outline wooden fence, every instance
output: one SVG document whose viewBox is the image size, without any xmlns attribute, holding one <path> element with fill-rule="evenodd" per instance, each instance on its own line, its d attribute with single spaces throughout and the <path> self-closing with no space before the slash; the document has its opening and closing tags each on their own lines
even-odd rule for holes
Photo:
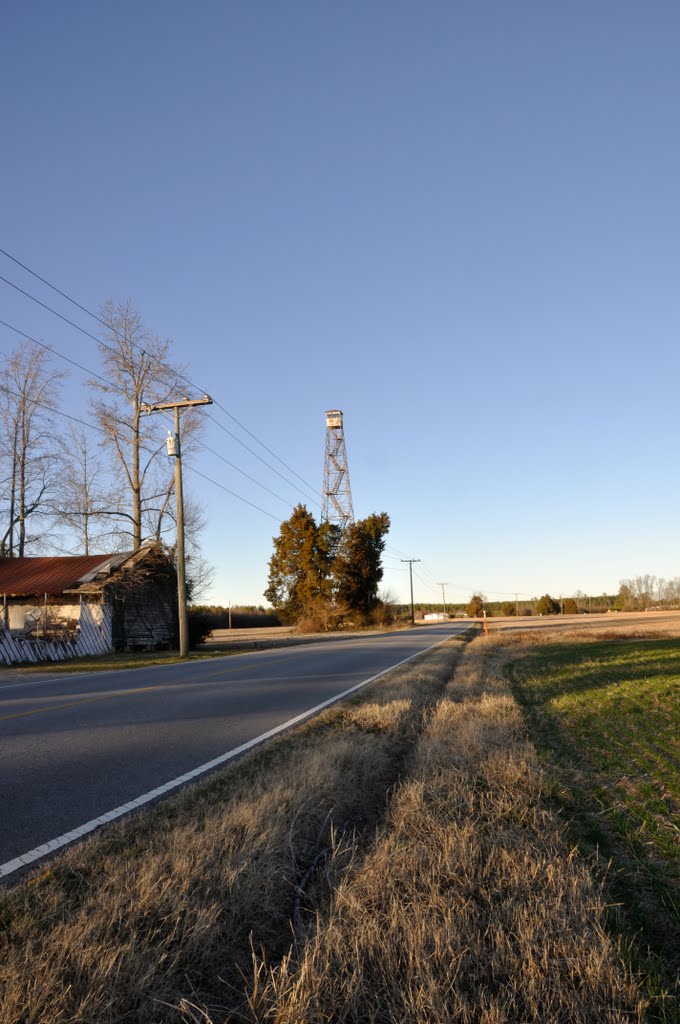
<svg viewBox="0 0 680 1024">
<path fill-rule="evenodd" d="M 6 627 L 0 626 L 0 664 L 11 665 L 21 662 L 38 663 L 49 661 L 60 661 L 84 655 L 98 655 L 107 653 L 112 650 L 111 610 L 108 605 L 98 604 L 90 604 L 83 602 L 80 606 L 79 620 L 76 629 L 71 635 L 60 637 L 42 637 L 31 634 L 12 634 Z"/>
</svg>

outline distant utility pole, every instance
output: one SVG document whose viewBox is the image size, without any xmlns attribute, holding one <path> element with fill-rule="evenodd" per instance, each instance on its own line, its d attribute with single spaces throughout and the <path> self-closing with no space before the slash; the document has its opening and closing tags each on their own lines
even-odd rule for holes
<svg viewBox="0 0 680 1024">
<path fill-rule="evenodd" d="M 420 559 L 401 559 L 401 562 L 409 563 L 410 583 L 411 611 L 411 622 L 414 626 L 415 620 L 413 590 L 412 567 L 414 563 L 420 562 Z"/>
<path fill-rule="evenodd" d="M 518 593 L 515 593 L 515 603 L 516 617 L 519 617 L 519 608 L 518 597 Z"/>
<path fill-rule="evenodd" d="M 447 613 L 445 595 L 445 587 L 448 583 L 441 582 L 436 585 L 441 586 L 442 590 L 443 608 L 445 616 Z"/>
<path fill-rule="evenodd" d="M 193 400 L 185 399 L 180 401 L 154 404 L 143 404 L 142 409 L 148 414 L 174 410 L 174 435 L 170 432 L 166 440 L 167 454 L 175 459 L 176 527 L 177 576 L 178 596 L 179 646 L 180 657 L 188 657 L 188 624 L 185 565 L 184 512 L 180 431 L 180 410 L 196 406 L 212 404 L 212 400 L 207 394 L 200 399 Z"/>
</svg>

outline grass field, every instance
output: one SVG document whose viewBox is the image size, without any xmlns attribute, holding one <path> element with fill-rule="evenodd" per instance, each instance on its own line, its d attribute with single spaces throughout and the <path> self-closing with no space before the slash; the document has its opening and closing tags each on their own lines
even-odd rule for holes
<svg viewBox="0 0 680 1024">
<path fill-rule="evenodd" d="M 532 736 L 553 779 L 553 799 L 570 822 L 571 834 L 585 853 L 595 854 L 606 871 L 606 887 L 611 902 L 609 922 L 633 943 L 634 958 L 650 975 L 650 992 L 670 991 L 675 997 L 657 1001 L 660 1019 L 677 1019 L 680 965 L 680 641 L 673 638 L 626 637 L 609 634 L 604 637 L 590 636 L 555 637 L 532 647 L 511 668 L 514 692 L 523 706 Z M 521 635 L 512 642 L 523 643 Z"/>
</svg>

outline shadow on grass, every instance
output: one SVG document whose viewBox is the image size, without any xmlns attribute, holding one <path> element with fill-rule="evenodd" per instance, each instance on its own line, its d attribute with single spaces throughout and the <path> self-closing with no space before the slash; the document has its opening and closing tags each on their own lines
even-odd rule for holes
<svg viewBox="0 0 680 1024">
<path fill-rule="evenodd" d="M 575 644 L 558 643 L 535 648 L 522 657 L 522 675 L 525 679 L 533 676 L 540 680 L 540 686 L 533 689 L 533 703 L 547 704 L 565 694 L 576 694 L 637 681 L 666 678 L 670 680 L 680 678 L 680 639 L 653 641 L 615 641 Z M 545 678 L 546 659 L 550 664 L 550 673 L 560 672 L 559 676 L 550 681 Z"/>
<path fill-rule="evenodd" d="M 622 737 L 641 711 L 653 727 L 657 706 L 653 687 L 640 688 L 639 706 L 629 706 L 635 698 L 634 683 L 651 681 L 664 691 L 668 682 L 680 678 L 680 640 L 636 640 L 635 642 L 559 643 L 532 648 L 508 669 L 512 689 L 522 708 L 531 738 L 539 751 L 548 774 L 551 801 L 567 821 L 573 840 L 586 855 L 593 857 L 604 877 L 610 903 L 610 925 L 635 952 L 634 957 L 657 1001 L 650 1020 L 678 1021 L 680 990 L 680 915 L 678 911 L 680 891 L 676 857 L 669 848 L 664 855 L 653 841 L 654 829 L 638 815 L 648 810 L 654 825 L 651 798 L 638 808 L 632 795 L 638 782 L 646 781 L 653 797 L 657 783 L 663 788 L 670 780 L 659 770 L 651 781 L 632 750 L 624 763 L 620 756 L 602 760 L 598 755 L 613 738 Z M 578 696 L 575 721 L 550 706 L 558 697 Z M 603 691 L 629 684 L 620 706 L 615 700 L 602 707 Z M 592 734 L 583 734 L 578 715 L 587 714 Z M 674 733 L 672 718 L 663 722 L 663 731 Z M 655 740 L 640 735 L 641 746 L 649 748 Z M 659 819 L 664 830 L 671 816 Z M 658 996 L 663 989 L 669 994 L 666 1001 Z"/>
</svg>

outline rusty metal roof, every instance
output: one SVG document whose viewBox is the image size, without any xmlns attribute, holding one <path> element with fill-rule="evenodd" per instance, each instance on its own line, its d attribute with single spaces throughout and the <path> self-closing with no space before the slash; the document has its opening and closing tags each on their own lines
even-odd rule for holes
<svg viewBox="0 0 680 1024">
<path fill-rule="evenodd" d="M 105 555 L 7 558 L 0 559 L 0 596 L 15 597 L 43 595 L 58 595 L 77 586 L 80 582 L 91 581 L 101 572 L 115 568 L 130 556 L 130 552 Z"/>
</svg>

